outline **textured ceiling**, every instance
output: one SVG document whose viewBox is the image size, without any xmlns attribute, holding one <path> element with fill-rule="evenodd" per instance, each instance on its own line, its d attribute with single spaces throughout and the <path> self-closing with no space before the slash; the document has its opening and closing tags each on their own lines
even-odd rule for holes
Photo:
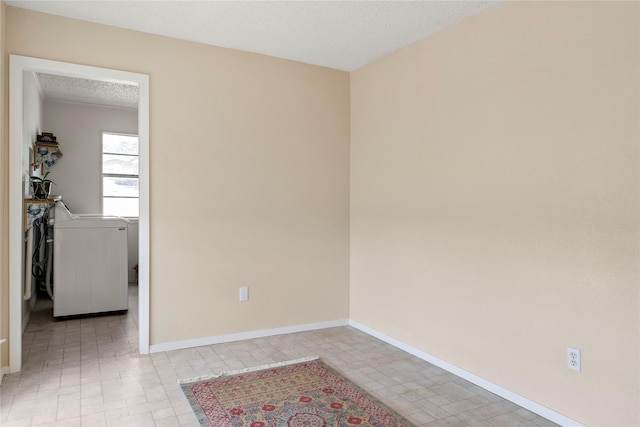
<svg viewBox="0 0 640 427">
<path fill-rule="evenodd" d="M 216 1 L 96 0 L 54 1 L 4 0 L 8 5 L 71 18 L 266 55 L 347 71 L 355 70 L 444 28 L 455 24 L 499 2 L 486 0 L 412 1 L 318 1 Z M 137 107 L 137 88 L 86 80 L 40 75 L 40 82 L 45 98 L 97 104 L 131 107 Z"/>
<path fill-rule="evenodd" d="M 91 0 L 57 1 L 4 0 L 9 5 L 94 22 L 203 43 L 273 56 L 346 71 L 352 71 L 446 27 L 454 24 L 498 2 L 481 0 L 475 1 L 267 1 L 99 1 Z"/>
<path fill-rule="evenodd" d="M 37 80 L 43 95 L 45 99 L 66 101 L 129 108 L 138 108 L 139 91 L 137 86 L 68 77 L 41 73 L 36 73 Z"/>
</svg>

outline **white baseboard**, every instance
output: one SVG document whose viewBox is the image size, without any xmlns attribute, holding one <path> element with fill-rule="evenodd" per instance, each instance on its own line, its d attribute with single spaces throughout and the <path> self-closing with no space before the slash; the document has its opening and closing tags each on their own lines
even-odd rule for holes
<svg viewBox="0 0 640 427">
<path fill-rule="evenodd" d="M 153 353 L 190 348 L 243 340 L 259 338 L 278 335 L 322 329 L 334 327 L 348 326 L 350 321 L 346 319 L 314 323 L 285 327 L 252 331 L 232 334 L 187 340 L 158 344 L 154 344 L 150 346 L 149 352 Z"/>
<path fill-rule="evenodd" d="M 349 325 L 417 357 L 443 369 L 476 385 L 526 409 L 562 426 L 573 427 L 586 427 L 586 426 L 570 418 L 515 393 L 500 386 L 427 353 L 350 319 Z"/>
<path fill-rule="evenodd" d="M 443 369 L 507 400 L 560 425 L 570 427 L 586 427 L 586 426 L 570 418 L 526 398 L 465 370 L 382 333 L 357 322 L 347 319 L 269 329 L 187 340 L 151 345 L 149 351 L 155 353 L 210 345 L 285 334 L 344 326 L 351 326 L 363 332 Z"/>
</svg>

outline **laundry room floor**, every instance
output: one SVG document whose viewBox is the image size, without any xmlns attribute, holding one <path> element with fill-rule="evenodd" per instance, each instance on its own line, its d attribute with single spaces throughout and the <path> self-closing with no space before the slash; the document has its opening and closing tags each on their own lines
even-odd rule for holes
<svg viewBox="0 0 640 427">
<path fill-rule="evenodd" d="M 411 355 L 351 327 L 341 327 L 144 355 L 138 354 L 137 301 L 137 287 L 130 285 L 130 310 L 128 314 L 55 321 L 52 316 L 52 303 L 43 298 L 36 304 L 23 339 L 23 371 L 5 376 L 0 389 L 0 425 L 4 427 L 27 426 L 81 426 L 85 427 L 102 426 L 184 426 L 195 427 L 199 425 L 178 384 L 178 380 L 316 355 L 418 426 L 555 426 L 552 422 Z"/>
</svg>

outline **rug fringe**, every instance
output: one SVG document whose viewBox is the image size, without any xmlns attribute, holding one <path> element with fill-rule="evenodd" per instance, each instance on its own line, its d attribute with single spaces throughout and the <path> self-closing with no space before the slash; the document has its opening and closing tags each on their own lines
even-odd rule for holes
<svg viewBox="0 0 640 427">
<path fill-rule="evenodd" d="M 251 367 L 238 370 L 228 371 L 224 371 L 219 374 L 215 374 L 196 377 L 185 379 L 179 379 L 178 384 L 185 384 L 219 378 L 224 376 L 228 376 L 246 373 L 263 370 L 281 367 L 301 363 L 307 362 L 319 359 L 319 356 L 308 356 L 303 358 L 292 360 L 273 363 L 255 367 Z"/>
</svg>

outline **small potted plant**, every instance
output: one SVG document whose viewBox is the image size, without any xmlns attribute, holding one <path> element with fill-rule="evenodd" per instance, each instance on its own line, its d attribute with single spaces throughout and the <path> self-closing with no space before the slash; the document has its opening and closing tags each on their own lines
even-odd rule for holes
<svg viewBox="0 0 640 427">
<path fill-rule="evenodd" d="M 35 199 L 48 199 L 51 189 L 51 185 L 55 183 L 47 178 L 50 172 L 46 172 L 44 176 L 41 177 L 37 176 L 30 176 L 30 180 L 32 188 L 32 194 Z"/>
</svg>

